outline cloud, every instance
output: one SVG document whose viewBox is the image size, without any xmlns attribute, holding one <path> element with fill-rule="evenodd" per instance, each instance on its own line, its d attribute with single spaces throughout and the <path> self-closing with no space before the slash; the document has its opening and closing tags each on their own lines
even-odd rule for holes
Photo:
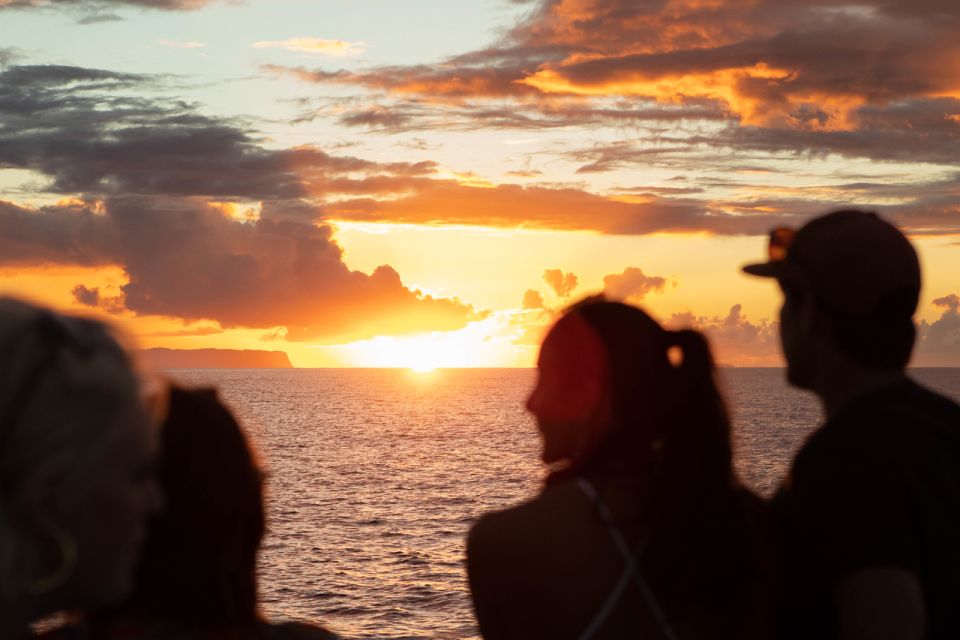
<svg viewBox="0 0 960 640">
<path fill-rule="evenodd" d="M 665 328 L 676 330 L 683 329 L 694 329 L 705 334 L 709 341 L 716 361 L 721 365 L 775 367 L 783 366 L 777 323 L 770 320 L 751 321 L 743 312 L 741 304 L 734 304 L 725 316 L 701 316 L 692 312 L 674 313 L 662 323 Z M 547 331 L 562 309 L 525 308 L 515 314 L 511 321 L 519 333 L 514 344 L 523 345 L 540 345 Z"/>
<path fill-rule="evenodd" d="M 932 301 L 935 306 L 944 307 L 949 312 L 956 313 L 960 307 L 960 297 L 956 294 L 949 294 L 949 295 L 938 298 Z"/>
<path fill-rule="evenodd" d="M 83 266 L 103 266 L 110 263 L 110 257 L 103 249 L 105 228 L 101 217 L 91 208 L 78 203 L 70 206 L 45 207 L 38 211 L 30 210 L 0 199 L 0 262 L 5 266 L 26 266 L 44 264 L 67 264 Z"/>
<path fill-rule="evenodd" d="M 539 0 L 524 17 L 491 45 L 429 64 L 338 70 L 273 67 L 312 83 L 358 86 L 381 101 L 375 109 L 392 111 L 394 119 L 348 118 L 344 124 L 388 131 L 451 128 L 602 126 L 648 120 L 678 123 L 726 122 L 728 126 L 716 136 L 688 128 L 689 146 L 758 148 L 799 153 L 831 153 L 884 160 L 918 157 L 924 162 L 957 164 L 956 121 L 960 96 L 960 70 L 954 62 L 960 53 L 960 11 L 948 0 L 906 3 L 886 0 L 800 2 L 796 0 L 637 2 L 633 0 Z M 932 131 L 947 133 L 947 139 L 938 138 Z"/>
<path fill-rule="evenodd" d="M 287 329 L 284 327 L 279 327 L 264 334 L 260 337 L 260 341 L 273 342 L 282 341 L 286 339 L 287 335 Z"/>
<path fill-rule="evenodd" d="M 199 9 L 219 1 L 220 0 L 0 0 L 0 10 L 7 9 L 77 8 L 85 10 L 100 11 L 107 7 L 131 7 L 175 11 L 187 11 Z"/>
<path fill-rule="evenodd" d="M 628 193 L 642 195 L 668 196 L 697 194 L 706 191 L 701 187 L 666 187 L 644 186 L 637 186 L 635 187 L 625 187 L 617 188 L 616 191 L 620 193 Z"/>
<path fill-rule="evenodd" d="M 0 68 L 0 165 L 33 171 L 48 177 L 47 192 L 103 198 L 124 195 L 208 198 L 226 203 L 259 203 L 259 216 L 308 222 L 333 219 L 441 224 L 464 224 L 595 231 L 612 234 L 641 234 L 661 232 L 704 232 L 727 235 L 763 234 L 773 225 L 794 225 L 835 205 L 848 205 L 851 190 L 835 189 L 830 193 L 774 194 L 768 186 L 728 183 L 747 195 L 725 199 L 699 197 L 699 189 L 712 185 L 618 190 L 611 197 L 565 186 L 496 184 L 441 178 L 436 162 L 377 162 L 358 157 L 332 154 L 317 147 L 267 148 L 258 134 L 239 121 L 202 115 L 197 106 L 164 96 L 171 80 L 158 76 L 54 65 L 28 65 Z M 857 205 L 879 209 L 909 230 L 945 234 L 959 228 L 953 213 L 960 204 L 960 178 L 918 184 L 916 180 L 886 186 L 857 186 Z M 649 160 L 668 154 L 670 145 L 638 150 L 628 144 L 600 146 L 578 152 L 592 172 L 634 161 L 639 153 Z"/>
<path fill-rule="evenodd" d="M 742 305 L 735 303 L 725 317 L 711 317 L 697 316 L 690 312 L 673 314 L 662 324 L 674 330 L 690 328 L 700 331 L 707 335 L 714 353 L 715 360 L 720 364 L 735 364 L 739 366 L 782 366 L 783 362 L 780 348 L 778 323 L 768 320 L 752 322 L 742 313 Z"/>
<path fill-rule="evenodd" d="M 208 47 L 204 43 L 192 41 L 180 41 L 165 39 L 160 39 L 156 41 L 156 44 L 166 47 L 181 49 L 195 49 Z"/>
<path fill-rule="evenodd" d="M 431 93 L 424 87 L 425 94 L 410 92 L 379 94 L 377 99 L 352 97 L 326 98 L 320 108 L 307 107 L 299 120 L 308 121 L 320 117 L 335 117 L 340 125 L 351 127 L 364 127 L 372 131 L 388 134 L 442 130 L 462 131 L 499 129 L 544 130 L 577 126 L 641 126 L 646 124 L 721 121 L 730 117 L 716 101 L 687 100 L 682 104 L 659 104 L 655 100 L 615 99 L 585 103 L 580 100 L 529 97 L 513 105 L 509 96 L 483 97 L 470 97 L 468 92 L 461 94 Z M 317 71 L 273 65 L 263 65 L 263 69 L 273 74 L 290 75 L 305 81 L 349 85 L 364 74 L 357 72 L 337 72 Z M 388 85 L 397 81 L 389 76 L 400 70 L 383 70 L 384 80 Z M 369 86 L 373 90 L 390 87 Z"/>
<path fill-rule="evenodd" d="M 219 207 L 185 198 L 113 197 L 95 205 L 45 208 L 34 212 L 0 200 L 0 261 L 4 266 L 50 264 L 121 265 L 127 277 L 118 300 L 124 308 L 138 314 L 167 316 L 189 320 L 212 320 L 224 327 L 286 328 L 288 340 L 331 340 L 345 336 L 363 337 L 386 333 L 456 329 L 485 315 L 454 298 L 437 298 L 404 287 L 398 274 L 390 266 L 379 266 L 371 275 L 349 270 L 343 262 L 341 248 L 332 240 L 330 227 L 298 222 L 262 219 L 250 224 L 227 217 Z M 104 300 L 97 291 L 81 286 L 74 290 L 77 298 L 88 304 Z"/>
<path fill-rule="evenodd" d="M 537 170 L 518 170 L 514 171 L 509 171 L 505 174 L 512 177 L 523 178 L 537 178 L 543 175 L 541 171 Z"/>
<path fill-rule="evenodd" d="M 460 224 L 570 230 L 585 230 L 611 234 L 646 234 L 660 232 L 706 232 L 725 235 L 758 235 L 767 233 L 772 225 L 795 225 L 822 211 L 822 204 L 806 202 L 802 211 L 792 210 L 781 213 L 761 211 L 724 211 L 720 204 L 702 200 L 656 197 L 647 198 L 640 202 L 626 202 L 591 193 L 581 189 L 502 184 L 489 188 L 466 186 L 453 181 L 432 180 L 421 182 L 411 195 L 387 200 L 378 200 L 370 198 L 346 199 L 328 205 L 325 209 L 329 218 L 365 221 L 379 220 L 420 224 Z"/>
<path fill-rule="evenodd" d="M 604 288 L 603 294 L 612 299 L 640 301 L 650 293 L 663 291 L 667 283 L 665 278 L 657 276 L 647 276 L 641 269 L 634 267 L 628 267 L 620 274 L 614 274 L 606 275 L 603 279 Z"/>
<path fill-rule="evenodd" d="M 0 72 L 0 165 L 37 171 L 50 177 L 49 192 L 74 193 L 204 196 L 275 201 L 300 199 L 333 193 L 361 193 L 365 195 L 408 191 L 420 178 L 435 171 L 434 163 L 379 163 L 348 156 L 335 156 L 310 145 L 280 150 L 263 148 L 254 133 L 237 122 L 200 115 L 194 106 L 178 100 L 147 97 L 144 92 L 163 89 L 163 77 L 57 65 L 10 66 Z"/>
<path fill-rule="evenodd" d="M 531 310 L 538 309 L 545 309 L 545 304 L 542 296 L 537 290 L 528 289 L 524 294 L 522 304 L 522 308 Z"/>
<path fill-rule="evenodd" d="M 957 96 L 919 99 L 909 99 L 877 105 L 866 105 L 855 110 L 857 126 L 848 130 L 830 131 L 800 128 L 769 128 L 745 126 L 730 127 L 712 136 L 695 136 L 686 141 L 690 144 L 774 154 L 789 153 L 799 157 L 822 158 L 830 154 L 856 158 L 865 158 L 893 162 L 916 162 L 955 165 L 960 161 L 960 125 L 953 116 L 960 114 L 960 100 Z"/>
<path fill-rule="evenodd" d="M 84 25 L 100 24 L 102 23 L 122 21 L 123 19 L 120 15 L 110 12 L 106 12 L 97 10 L 83 15 L 77 20 L 77 24 Z"/>
<path fill-rule="evenodd" d="M 544 271 L 543 279 L 559 298 L 565 298 L 571 295 L 578 283 L 578 277 L 573 273 L 565 273 L 559 269 L 548 269 Z"/>
<path fill-rule="evenodd" d="M 341 40 L 337 40 L 303 37 L 298 37 L 280 41 L 261 41 L 254 43 L 252 47 L 261 49 L 278 48 L 291 51 L 337 57 L 349 57 L 363 54 L 367 45 L 363 42 L 349 42 Z"/>
<path fill-rule="evenodd" d="M 18 48 L 4 47 L 0 47 L 0 67 L 4 67 L 11 64 L 16 61 L 20 60 L 23 56 L 23 54 Z"/>
<path fill-rule="evenodd" d="M 320 340 L 417 331 L 457 329 L 485 314 L 454 298 L 437 298 L 405 287 L 396 271 L 386 264 L 369 274 L 348 270 L 328 226 L 321 224 L 327 199 L 343 195 L 370 197 L 410 192 L 436 172 L 434 163 L 381 163 L 354 157 L 332 155 L 315 147 L 267 149 L 255 134 L 234 121 L 201 116 L 194 105 L 163 98 L 164 77 L 64 66 L 7 66 L 0 74 L 0 165 L 36 171 L 49 178 L 46 191 L 68 195 L 59 205 L 33 209 L 0 200 L 0 264 L 21 266 L 49 264 L 122 267 L 127 279 L 118 296 L 108 297 L 82 285 L 75 292 L 79 299 L 110 311 L 122 309 L 138 314 L 217 322 L 223 327 L 284 328 L 289 340 Z"/>
<path fill-rule="evenodd" d="M 144 334 L 140 334 L 141 337 L 150 338 L 187 337 L 203 337 L 213 335 L 217 335 L 223 333 L 223 329 L 217 326 L 203 325 L 196 327 L 170 331 L 160 331 Z"/>
<path fill-rule="evenodd" d="M 960 358 L 960 297 L 956 294 L 951 294 L 932 300 L 935 306 L 943 309 L 940 318 L 933 322 L 922 321 L 918 327 L 917 345 L 912 363 L 913 366 L 955 366 Z"/>
<path fill-rule="evenodd" d="M 89 288 L 81 284 L 78 284 L 71 290 L 75 300 L 81 304 L 88 306 L 95 307 L 99 306 L 100 302 L 100 297 L 99 288 Z"/>
</svg>

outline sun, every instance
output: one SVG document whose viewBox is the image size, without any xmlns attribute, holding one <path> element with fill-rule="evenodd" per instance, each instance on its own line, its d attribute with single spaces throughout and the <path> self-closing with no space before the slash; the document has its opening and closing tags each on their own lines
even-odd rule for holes
<svg viewBox="0 0 960 640">
<path fill-rule="evenodd" d="M 441 369 L 500 366 L 514 355 L 515 348 L 512 343 L 519 333 L 505 321 L 492 317 L 480 321 L 472 322 L 462 329 L 392 336 L 385 335 L 327 348 L 336 352 L 343 362 L 349 366 L 406 369 L 421 375 Z M 510 331 L 504 332 L 500 324 L 505 325 Z"/>
<path fill-rule="evenodd" d="M 408 343 L 403 343 L 396 345 L 396 349 L 391 358 L 397 366 L 408 369 L 414 373 L 423 374 L 431 373 L 440 368 L 457 366 L 456 358 L 449 351 L 444 349 L 442 342 L 435 339 L 423 337 L 419 339 L 415 339 Z"/>
</svg>

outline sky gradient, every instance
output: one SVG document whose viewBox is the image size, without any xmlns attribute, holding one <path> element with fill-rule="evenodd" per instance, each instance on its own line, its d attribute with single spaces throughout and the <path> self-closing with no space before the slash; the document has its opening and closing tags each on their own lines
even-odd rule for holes
<svg viewBox="0 0 960 640">
<path fill-rule="evenodd" d="M 952 0 L 838 2 L 834 0 L 563 0 L 460 2 L 369 0 L 0 0 L 0 290 L 75 311 L 107 315 L 146 347 L 284 349 L 296 366 L 532 366 L 543 330 L 562 306 L 597 291 L 641 305 L 670 327 L 691 326 L 707 331 L 721 364 L 779 366 L 776 285 L 743 276 L 738 267 L 764 256 L 766 232 L 845 205 L 874 209 L 908 233 L 920 252 L 926 280 L 918 312 L 917 365 L 960 366 L 960 4 Z"/>
</svg>

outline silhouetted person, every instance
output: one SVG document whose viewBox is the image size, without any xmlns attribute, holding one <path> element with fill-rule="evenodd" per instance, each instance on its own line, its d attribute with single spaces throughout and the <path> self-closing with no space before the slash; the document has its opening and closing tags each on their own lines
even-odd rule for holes
<svg viewBox="0 0 960 640">
<path fill-rule="evenodd" d="M 782 228 L 771 233 L 770 262 L 744 267 L 748 273 L 776 278 L 782 287 L 781 334 L 790 383 L 819 395 L 828 420 L 801 448 L 773 504 L 782 535 L 783 575 L 782 636 L 801 638 L 960 638 L 960 406 L 916 384 L 905 373 L 916 333 L 912 320 L 920 289 L 920 268 L 915 251 L 897 229 L 871 213 L 845 210 L 814 219 L 795 233 Z"/>
<path fill-rule="evenodd" d="M 110 640 L 129 639 L 287 639 L 326 640 L 336 637 L 323 629 L 299 623 L 269 624 L 258 614 L 256 557 L 265 529 L 261 473 L 239 425 L 212 389 L 190 390 L 174 387 L 170 391 L 168 414 L 163 426 L 159 477 L 166 496 L 166 510 L 151 523 L 131 598 L 118 608 L 93 613 L 84 623 L 50 633 L 46 638 L 84 638 Z"/>
<path fill-rule="evenodd" d="M 527 403 L 542 436 L 542 460 L 555 466 L 542 492 L 528 503 L 484 516 L 470 531 L 467 550 L 468 572 L 477 618 L 485 639 L 689 638 L 764 638 L 770 582 L 762 503 L 739 485 L 732 470 L 729 425 L 724 404 L 714 382 L 711 356 L 704 337 L 693 331 L 667 332 L 641 310 L 624 304 L 590 299 L 568 310 L 546 336 L 539 355 L 537 384 Z M 667 355 L 674 348 L 683 360 L 675 367 Z"/>
<path fill-rule="evenodd" d="M 155 428 L 142 401 L 141 388 L 130 359 L 107 326 L 92 320 L 67 316 L 8 298 L 0 298 L 0 639 L 24 638 L 30 622 L 55 612 L 78 607 L 101 607 L 128 596 L 147 519 L 162 502 L 152 473 L 157 446 Z"/>
</svg>

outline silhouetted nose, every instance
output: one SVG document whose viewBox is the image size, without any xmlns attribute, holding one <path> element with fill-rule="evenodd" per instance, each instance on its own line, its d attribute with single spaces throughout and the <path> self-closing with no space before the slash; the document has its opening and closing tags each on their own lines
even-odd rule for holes
<svg viewBox="0 0 960 640">
<path fill-rule="evenodd" d="M 539 385 L 530 393 L 525 404 L 527 410 L 536 415 L 539 411 L 541 403 L 541 395 Z"/>
</svg>

